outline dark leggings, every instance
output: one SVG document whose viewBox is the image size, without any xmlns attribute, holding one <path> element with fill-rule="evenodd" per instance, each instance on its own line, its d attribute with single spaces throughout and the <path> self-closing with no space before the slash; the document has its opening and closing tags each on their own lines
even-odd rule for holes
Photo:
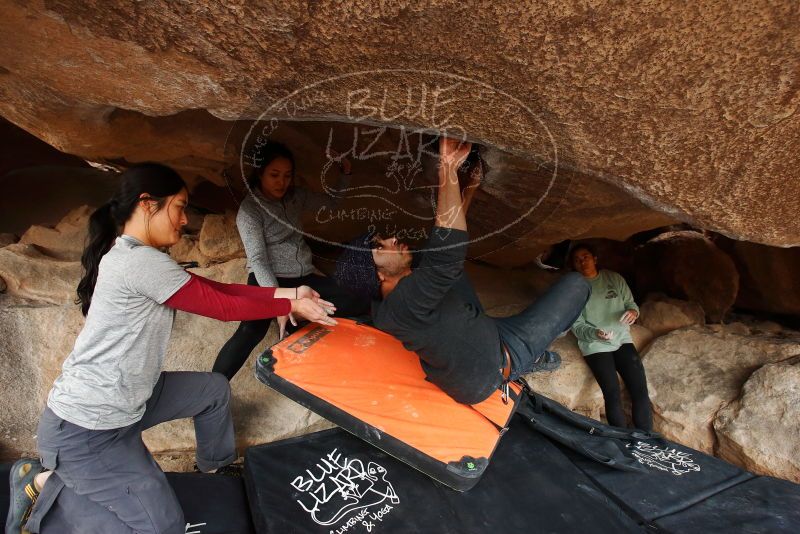
<svg viewBox="0 0 800 534">
<path fill-rule="evenodd" d="M 241 322 L 237 330 L 221 349 L 211 371 L 221 373 L 231 380 L 246 361 L 253 349 L 263 340 L 267 333 L 272 319 L 257 320 Z M 331 278 L 315 274 L 310 274 L 299 278 L 277 278 L 279 287 L 297 287 L 303 285 L 308 285 L 318 292 L 323 299 L 332 302 L 337 308 L 335 316 L 340 317 L 358 317 L 368 312 L 369 303 L 353 295 L 336 284 Z M 255 276 L 251 273 L 248 278 L 248 285 L 258 285 Z M 288 322 L 286 331 L 290 332 L 295 329 Z"/>
<path fill-rule="evenodd" d="M 607 420 L 610 425 L 621 427 L 626 427 L 626 420 L 622 409 L 619 383 L 617 376 L 618 371 L 631 395 L 632 409 L 632 418 L 635 427 L 642 430 L 652 431 L 652 416 L 644 367 L 636 349 L 632 343 L 625 343 L 615 351 L 597 353 L 584 357 L 603 393 Z"/>
</svg>

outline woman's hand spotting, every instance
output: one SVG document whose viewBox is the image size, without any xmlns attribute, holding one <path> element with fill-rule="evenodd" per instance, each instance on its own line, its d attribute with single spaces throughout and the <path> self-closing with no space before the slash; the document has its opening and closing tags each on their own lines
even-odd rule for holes
<svg viewBox="0 0 800 534">
<path fill-rule="evenodd" d="M 333 315 L 337 309 L 334 304 L 321 298 L 320 294 L 311 287 L 305 285 L 297 287 L 297 298 L 308 298 L 324 308 L 328 315 Z"/>
<path fill-rule="evenodd" d="M 310 321 L 325 325 L 333 326 L 338 323 L 329 315 L 336 309 L 332 304 L 317 297 L 316 300 L 308 297 L 304 297 L 296 299 L 291 299 L 292 314 Z"/>
</svg>

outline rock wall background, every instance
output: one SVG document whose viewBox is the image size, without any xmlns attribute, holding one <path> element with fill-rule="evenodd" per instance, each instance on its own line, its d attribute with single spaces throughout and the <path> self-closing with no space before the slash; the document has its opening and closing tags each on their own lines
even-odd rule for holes
<svg viewBox="0 0 800 534">
<path fill-rule="evenodd" d="M 773 322 L 752 320 L 722 324 L 706 324 L 707 314 L 700 303 L 654 293 L 641 300 L 641 318 L 631 331 L 644 360 L 657 429 L 669 438 L 759 472 L 800 482 L 800 418 L 800 333 Z M 9 385 L 0 394 L 0 456 L 6 459 L 35 451 L 36 424 L 48 391 L 84 322 L 73 297 L 80 271 L 78 260 L 90 209 L 84 206 L 71 211 L 55 228 L 33 226 L 16 242 L 0 247 L 0 279 L 6 284 L 0 297 L 0 380 Z M 232 382 L 237 443 L 241 448 L 330 427 L 330 423 L 267 388 L 255 379 L 252 357 Z M 170 251 L 177 261 L 198 261 L 197 272 L 214 280 L 243 283 L 246 279 L 246 262 L 231 213 L 198 218 L 196 234 L 186 234 Z M 519 312 L 547 288 L 560 274 L 538 268 L 510 269 L 469 262 L 468 272 L 489 315 L 502 316 Z M 534 389 L 581 413 L 596 418 L 604 417 L 603 397 L 579 351 L 571 333 L 552 344 L 564 360 L 558 371 L 528 376 Z M 218 350 L 238 326 L 178 312 L 166 362 L 166 370 L 210 370 Z M 173 469 L 191 469 L 195 435 L 189 419 L 155 427 L 145 434 L 146 443 L 164 466 Z M 329 257 L 317 256 L 318 264 L 324 271 L 333 268 Z M 255 354 L 274 342 L 276 334 L 273 328 Z"/>
<path fill-rule="evenodd" d="M 176 167 L 191 186 L 194 211 L 187 236 L 171 251 L 176 258 L 197 262 L 212 278 L 244 282 L 243 254 L 230 218 L 243 189 L 236 179 L 240 133 L 272 103 L 291 97 L 273 114 L 281 120 L 277 137 L 296 151 L 300 179 L 319 175 L 328 134 L 343 138 L 354 126 L 390 128 L 380 147 L 397 146 L 401 129 L 462 131 L 481 145 L 488 172 L 470 214 L 470 228 L 486 232 L 499 222 L 520 218 L 520 223 L 473 246 L 471 270 L 487 309 L 497 314 L 510 314 L 534 298 L 558 275 L 528 267 L 556 242 L 591 239 L 601 247 L 601 263 L 625 274 L 638 291 L 643 314 L 634 334 L 645 358 L 658 428 L 666 435 L 753 469 L 798 481 L 798 335 L 774 323 L 750 321 L 719 325 L 737 311 L 772 314 L 786 325 L 799 317 L 800 185 L 800 3 L 760 0 L 739 4 L 709 0 L 686 5 L 660 0 L 630 3 L 539 0 L 515 5 L 437 0 L 428 3 L 246 2 L 203 3 L 33 0 L 0 4 L 0 192 L 0 379 L 8 385 L 0 395 L 0 454 L 9 457 L 33 450 L 35 423 L 46 393 L 83 322 L 73 302 L 87 210 L 76 206 L 102 203 L 114 188 L 113 170 L 150 159 Z M 246 367 L 233 382 L 237 436 L 243 446 L 322 428 L 327 423 L 262 387 Z M 569 335 L 554 343 L 565 359 L 559 372 L 531 377 L 539 389 L 576 410 L 597 417 L 603 413 L 600 393 Z M 178 314 L 167 368 L 206 370 L 235 326 Z M 194 443 L 190 424 L 183 422 L 150 431 L 147 444 L 166 462 L 171 457 L 183 468 Z M 307 221 L 316 235 L 334 240 L 357 233 L 357 224 L 322 225 Z M 356 180 L 385 172 L 373 160 L 354 161 Z M 352 94 L 364 97 L 354 114 Z M 446 95 L 431 105 L 436 90 Z M 321 270 L 332 265 L 320 255 Z"/>
</svg>

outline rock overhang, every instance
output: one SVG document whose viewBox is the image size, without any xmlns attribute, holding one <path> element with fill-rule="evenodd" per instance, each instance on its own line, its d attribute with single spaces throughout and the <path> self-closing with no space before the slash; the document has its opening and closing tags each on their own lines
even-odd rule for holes
<svg viewBox="0 0 800 534">
<path fill-rule="evenodd" d="M 320 5 L 243 6 L 154 4 L 147 10 L 121 3 L 112 10 L 98 3 L 35 2 L 4 7 L 5 53 L 0 55 L 3 116 L 56 146 L 87 159 L 126 162 L 154 159 L 170 162 L 187 174 L 218 181 L 224 167 L 224 138 L 231 122 L 244 116 L 258 94 L 276 101 L 323 80 L 339 79 L 341 92 L 363 90 L 365 84 L 347 84 L 354 72 L 406 71 L 406 83 L 419 87 L 433 72 L 463 77 L 498 89 L 534 110 L 551 132 L 560 153 L 560 168 L 619 189 L 655 212 L 739 239 L 780 246 L 800 245 L 798 158 L 798 34 L 799 8 L 793 3 L 732 6 L 714 2 L 686 9 L 676 5 L 574 6 L 539 2 L 524 6 L 493 6 L 486 17 L 487 7 L 434 2 L 426 6 Z M 467 105 L 476 92 L 460 95 L 457 88 L 452 92 L 461 103 L 451 118 L 475 139 L 508 152 L 535 157 L 547 153 L 552 142 L 508 121 L 490 107 Z M 307 103 L 302 117 L 328 120 L 349 118 L 342 95 Z M 437 128 L 436 121 L 394 119 L 385 124 Z M 382 84 L 376 75 L 368 89 L 382 97 Z M 400 90 L 388 99 L 402 109 L 404 96 Z"/>
</svg>

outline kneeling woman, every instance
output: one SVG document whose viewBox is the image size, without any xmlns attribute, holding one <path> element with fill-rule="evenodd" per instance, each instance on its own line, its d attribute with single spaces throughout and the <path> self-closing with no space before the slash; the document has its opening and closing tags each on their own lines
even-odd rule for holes
<svg viewBox="0 0 800 534">
<path fill-rule="evenodd" d="M 302 226 L 301 213 L 328 204 L 335 204 L 335 199 L 324 193 L 315 193 L 303 188 L 294 186 L 295 166 L 293 154 L 285 145 L 272 141 L 260 149 L 261 164 L 253 172 L 248 182 L 249 194 L 241 203 L 237 216 L 237 226 L 247 255 L 249 275 L 247 284 L 265 287 L 294 287 L 298 285 L 308 285 L 337 307 L 337 316 L 348 317 L 368 313 L 369 301 L 359 298 L 337 285 L 333 279 L 316 273 L 312 260 L 312 253 L 301 232 Z M 252 351 L 266 335 L 270 324 L 270 320 L 244 321 L 219 352 L 212 370 L 232 379 L 246 361 Z M 290 316 L 277 317 L 280 338 L 293 327 L 286 322 L 292 320 Z M 351 163 L 343 158 L 341 166 L 342 173 L 349 176 Z M 347 179 L 340 179 L 339 190 L 346 186 Z"/>
<path fill-rule="evenodd" d="M 587 279 L 592 287 L 591 296 L 579 317 L 571 328 L 578 340 L 578 345 L 603 393 L 607 420 L 611 426 L 626 427 L 626 420 L 622 409 L 617 371 L 621 376 L 631 396 L 633 425 L 637 428 L 648 431 L 652 429 L 652 416 L 644 368 L 630 334 L 630 326 L 638 318 L 639 310 L 623 277 L 617 273 L 607 270 L 597 270 L 597 258 L 591 246 L 579 244 L 570 253 L 572 267 Z"/>
<path fill-rule="evenodd" d="M 160 249 L 175 244 L 186 221 L 187 189 L 176 171 L 158 164 L 140 164 L 129 169 L 120 176 L 120 188 L 111 201 L 94 212 L 90 219 L 89 240 L 82 257 L 85 273 L 77 289 L 86 321 L 51 390 L 39 424 L 37 442 L 41 460 L 19 460 L 11 473 L 12 498 L 5 532 L 28 532 L 184 533 L 185 523 L 181 508 L 164 475 L 141 440 L 143 430 L 169 420 L 193 417 L 197 443 L 196 459 L 199 470 L 212 473 L 236 460 L 228 381 L 221 374 L 198 372 L 161 372 L 176 309 L 222 320 L 249 320 L 269 318 L 292 313 L 325 324 L 336 324 L 328 315 L 331 306 L 308 287 L 280 289 L 216 283 L 185 271 Z"/>
</svg>

